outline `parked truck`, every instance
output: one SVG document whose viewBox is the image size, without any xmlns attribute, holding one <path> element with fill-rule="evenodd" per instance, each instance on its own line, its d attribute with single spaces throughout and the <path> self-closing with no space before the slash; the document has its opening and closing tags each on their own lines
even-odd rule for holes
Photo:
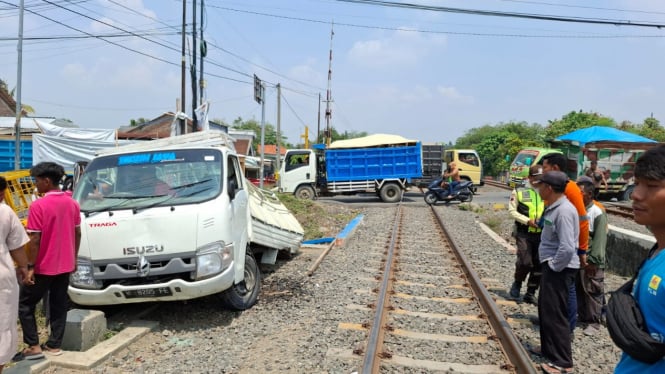
<svg viewBox="0 0 665 374">
<path fill-rule="evenodd" d="M 295 218 L 271 192 L 258 189 L 245 178 L 231 139 L 223 133 L 202 132 L 101 150 L 90 162 L 76 184 L 73 195 L 81 207 L 81 241 L 76 270 L 71 277 L 69 295 L 73 302 L 83 305 L 104 305 L 153 301 L 185 300 L 219 293 L 223 302 L 232 309 L 245 310 L 257 301 L 261 280 L 259 263 L 274 263 L 278 252 L 296 253 L 303 237 L 303 229 Z"/>
<path fill-rule="evenodd" d="M 292 193 L 300 199 L 312 199 L 319 195 L 325 196 L 373 191 L 385 202 L 397 202 L 401 200 L 403 192 L 411 185 L 414 178 L 422 178 L 422 147 L 420 142 L 392 135 L 373 135 L 367 137 L 333 142 L 329 148 L 316 144 L 313 149 L 297 149 L 287 150 L 284 161 L 280 168 L 278 184 L 279 192 Z"/>
<path fill-rule="evenodd" d="M 568 159 L 567 172 L 569 176 L 573 180 L 587 172 L 592 161 L 597 161 L 597 170 L 602 173 L 607 183 L 607 189 L 601 184 L 599 192 L 603 198 L 616 198 L 620 200 L 629 200 L 634 187 L 634 178 L 633 171 L 635 162 L 643 152 L 660 144 L 656 141 L 609 127 L 595 126 L 577 130 L 550 141 L 551 148 L 528 148 L 520 151 L 511 164 L 510 173 L 510 182 L 512 186 L 522 185 L 530 164 L 542 164 L 542 158 L 546 155 L 552 153 L 561 153 Z"/>
</svg>

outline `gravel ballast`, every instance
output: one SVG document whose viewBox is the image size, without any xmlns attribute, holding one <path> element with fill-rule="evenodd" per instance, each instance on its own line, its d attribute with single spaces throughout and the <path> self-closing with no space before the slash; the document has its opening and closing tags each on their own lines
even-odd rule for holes
<svg viewBox="0 0 665 374">
<path fill-rule="evenodd" d="M 360 358 L 346 357 L 339 352 L 363 347 L 367 331 L 339 328 L 344 323 L 370 321 L 373 311 L 363 307 L 371 291 L 376 285 L 375 276 L 379 274 L 381 257 L 395 210 L 393 203 L 367 207 L 362 210 L 363 220 L 344 247 L 333 249 L 310 278 L 306 274 L 324 248 L 303 248 L 300 254 L 289 260 L 280 260 L 276 266 L 264 267 L 262 293 L 257 304 L 246 312 L 225 311 L 215 296 L 185 302 L 165 303 L 149 315 L 141 318 L 160 322 L 159 328 L 128 347 L 119 351 L 101 365 L 87 372 L 98 373 L 307 373 L 351 373 L 359 370 Z M 473 263 L 490 292 L 499 300 L 507 299 L 507 291 L 512 281 L 515 256 L 479 228 L 480 222 L 491 222 L 494 230 L 509 241 L 512 222 L 505 210 L 494 211 L 489 203 L 474 210 L 459 210 L 459 204 L 436 206 L 455 242 Z M 576 373 L 611 373 L 620 355 L 604 327 L 593 337 L 585 336 L 579 327 L 575 332 L 573 350 Z M 528 304 L 508 304 L 504 307 L 519 338 L 524 344 L 538 345 L 538 326 L 528 322 L 537 318 L 536 306 Z M 467 335 L 478 334 L 477 329 L 450 321 L 438 321 L 429 330 L 433 333 Z M 622 218 L 610 216 L 610 224 L 649 233 L 642 227 Z M 417 308 L 423 311 L 445 313 L 440 304 L 422 300 Z M 615 289 L 626 279 L 607 274 L 606 291 Z M 410 274 L 428 263 L 408 263 L 400 264 Z M 468 349 L 461 350 L 456 356 L 462 363 L 476 347 L 470 343 Z M 452 298 L 470 296 L 463 290 L 452 288 L 446 290 Z M 473 312 L 473 308 L 458 304 L 451 313 Z M 429 208 L 422 202 L 409 204 L 423 210 L 423 218 L 432 219 L 424 211 Z M 49 368 L 46 373 L 76 373 L 70 369 Z M 396 345 L 413 344 L 394 337 L 387 343 Z M 399 366 L 394 366 L 389 372 L 403 372 Z M 427 251 L 428 242 L 421 242 L 422 251 Z M 535 363 L 541 362 L 538 357 L 532 356 Z"/>
</svg>

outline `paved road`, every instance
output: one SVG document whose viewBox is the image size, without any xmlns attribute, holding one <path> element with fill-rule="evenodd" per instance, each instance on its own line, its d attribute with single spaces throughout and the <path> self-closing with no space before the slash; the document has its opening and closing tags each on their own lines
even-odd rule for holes
<svg viewBox="0 0 665 374">
<path fill-rule="evenodd" d="M 325 203 L 336 203 L 363 206 L 390 206 L 393 204 L 388 204 L 381 201 L 380 198 L 373 193 L 363 193 L 355 195 L 342 195 L 331 197 L 320 197 L 319 201 Z M 473 202 L 481 205 L 499 203 L 507 203 L 510 196 L 510 191 L 487 186 L 478 187 L 478 192 L 474 197 Z M 423 193 L 416 189 L 412 189 L 404 194 L 403 198 L 403 202 L 407 204 L 421 205 L 425 205 Z M 456 200 L 450 204 L 460 204 Z"/>
</svg>

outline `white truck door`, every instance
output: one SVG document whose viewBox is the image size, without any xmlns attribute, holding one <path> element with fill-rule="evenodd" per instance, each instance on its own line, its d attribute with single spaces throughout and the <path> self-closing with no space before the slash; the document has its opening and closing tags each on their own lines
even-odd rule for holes
<svg viewBox="0 0 665 374">
<path fill-rule="evenodd" d="M 279 179 L 280 187 L 282 192 L 291 193 L 300 185 L 304 183 L 314 183 L 316 180 L 316 158 L 314 152 L 310 150 L 288 150 L 285 156 L 284 161 L 281 167 Z"/>
<path fill-rule="evenodd" d="M 244 179 L 242 175 L 238 159 L 235 155 L 227 155 L 227 188 L 234 191 L 228 191 L 230 199 L 230 205 L 232 213 L 231 222 L 233 240 L 236 245 L 236 253 L 243 253 L 245 244 L 246 246 L 248 235 L 248 227 L 251 223 L 248 220 L 248 193 L 244 185 Z"/>
</svg>

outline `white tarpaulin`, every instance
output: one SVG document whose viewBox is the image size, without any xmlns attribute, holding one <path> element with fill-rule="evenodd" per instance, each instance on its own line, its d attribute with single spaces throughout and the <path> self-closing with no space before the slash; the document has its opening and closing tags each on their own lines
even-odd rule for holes
<svg viewBox="0 0 665 374">
<path fill-rule="evenodd" d="M 415 140 L 410 140 L 397 135 L 383 134 L 375 134 L 364 137 L 342 140 L 338 140 L 331 143 L 329 149 L 350 148 L 360 148 L 375 147 L 389 145 L 412 145 L 418 142 Z"/>
<path fill-rule="evenodd" d="M 67 128 L 50 124 L 43 121 L 35 120 L 34 122 L 42 132 L 45 135 L 70 139 L 87 140 L 115 141 L 116 137 L 116 130 L 112 129 L 95 129 Z"/>
<path fill-rule="evenodd" d="M 113 140 L 75 139 L 38 134 L 33 134 L 32 138 L 33 154 L 33 165 L 45 161 L 54 162 L 69 170 L 73 167 L 74 163 L 78 161 L 90 161 L 94 157 L 97 150 L 119 146 L 133 143 L 136 141 L 121 140 L 117 141 Z"/>
</svg>

